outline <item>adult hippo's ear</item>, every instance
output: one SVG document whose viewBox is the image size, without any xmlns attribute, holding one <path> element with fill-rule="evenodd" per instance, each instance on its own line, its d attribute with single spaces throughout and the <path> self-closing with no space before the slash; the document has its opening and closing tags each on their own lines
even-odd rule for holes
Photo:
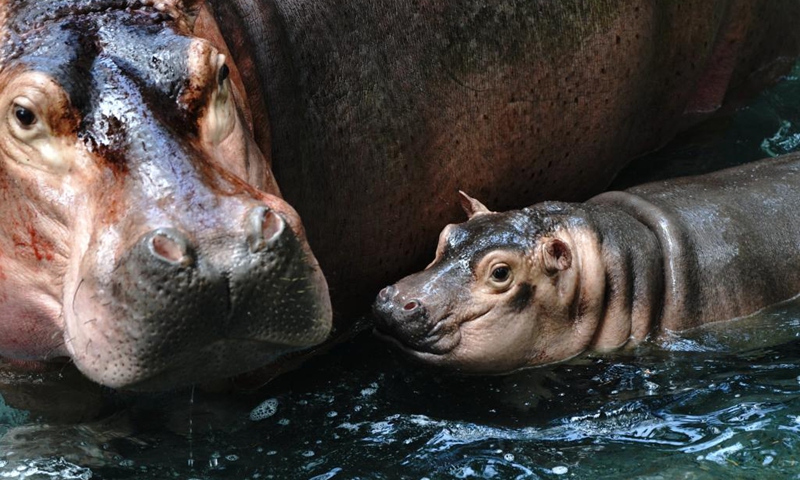
<svg viewBox="0 0 800 480">
<path fill-rule="evenodd" d="M 572 253 L 570 247 L 562 240 L 555 238 L 545 238 L 541 241 L 539 250 L 543 267 L 547 275 L 553 275 L 561 271 L 567 270 L 572 264 Z"/>
<path fill-rule="evenodd" d="M 485 214 L 492 213 L 488 208 L 479 201 L 471 197 L 459 189 L 459 197 L 461 205 L 468 217 L 469 220 L 476 216 Z"/>
</svg>

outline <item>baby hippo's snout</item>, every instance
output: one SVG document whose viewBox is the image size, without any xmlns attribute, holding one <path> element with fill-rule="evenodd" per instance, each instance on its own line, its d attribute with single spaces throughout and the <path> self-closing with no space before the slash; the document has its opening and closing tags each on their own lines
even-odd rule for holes
<svg viewBox="0 0 800 480">
<path fill-rule="evenodd" d="M 444 318 L 435 317 L 422 299 L 403 291 L 401 287 L 394 285 L 382 289 L 373 306 L 374 320 L 377 333 L 382 336 L 387 336 L 402 342 L 405 346 L 421 352 L 438 353 L 445 347 L 442 341 L 449 331 Z"/>
<path fill-rule="evenodd" d="M 388 286 L 381 290 L 374 305 L 374 311 L 378 317 L 377 324 L 382 327 L 390 329 L 409 324 L 423 324 L 427 323 L 427 310 L 419 299 L 408 298 L 400 293 L 394 285 Z"/>
</svg>

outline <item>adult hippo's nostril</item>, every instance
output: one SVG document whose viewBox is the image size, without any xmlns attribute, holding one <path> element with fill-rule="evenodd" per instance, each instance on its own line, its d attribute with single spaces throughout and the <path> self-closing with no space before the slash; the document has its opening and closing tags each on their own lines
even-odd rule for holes
<svg viewBox="0 0 800 480">
<path fill-rule="evenodd" d="M 191 265 L 194 261 L 193 254 L 185 236 L 175 229 L 169 228 L 159 228 L 149 233 L 147 241 L 150 251 L 155 257 L 170 264 L 186 266 Z"/>
<path fill-rule="evenodd" d="M 264 206 L 259 206 L 250 211 L 247 218 L 248 226 L 248 244 L 252 253 L 257 253 L 263 250 L 272 243 L 283 233 L 286 228 L 286 223 L 282 217 L 276 212 Z"/>
</svg>

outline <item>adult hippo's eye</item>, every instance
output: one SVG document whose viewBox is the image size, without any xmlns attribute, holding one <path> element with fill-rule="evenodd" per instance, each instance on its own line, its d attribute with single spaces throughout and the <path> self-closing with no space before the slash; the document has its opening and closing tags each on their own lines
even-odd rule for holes
<svg viewBox="0 0 800 480">
<path fill-rule="evenodd" d="M 75 136 L 79 123 L 79 113 L 72 107 L 69 97 L 60 84 L 47 74 L 35 71 L 27 71 L 18 75 L 0 90 L 0 108 L 2 108 L 2 121 L 0 121 L 0 137 L 4 156 L 20 164 L 55 174 L 61 174 L 69 171 L 75 158 Z"/>
<path fill-rule="evenodd" d="M 214 63 L 217 69 L 216 79 L 217 85 L 211 93 L 210 104 L 202 121 L 203 129 L 202 137 L 212 144 L 219 145 L 227 138 L 236 127 L 236 107 L 233 101 L 232 88 L 230 82 L 230 69 L 225 62 L 225 55 L 218 54 Z"/>
<path fill-rule="evenodd" d="M 227 79 L 228 79 L 230 72 L 229 67 L 225 64 L 223 64 L 219 71 L 218 76 L 218 83 L 220 87 L 222 87 Z"/>
<path fill-rule="evenodd" d="M 14 114 L 20 126 L 24 128 L 29 128 L 33 126 L 37 122 L 37 118 L 34 112 L 26 108 L 19 105 L 14 105 Z"/>
</svg>

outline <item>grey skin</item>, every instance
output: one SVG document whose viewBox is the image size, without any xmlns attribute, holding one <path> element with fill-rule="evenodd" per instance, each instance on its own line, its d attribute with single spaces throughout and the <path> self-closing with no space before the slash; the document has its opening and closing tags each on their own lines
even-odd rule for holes
<svg viewBox="0 0 800 480">
<path fill-rule="evenodd" d="M 286 353 L 316 345 L 325 339 L 331 327 L 331 311 L 326 282 L 307 244 L 297 213 L 281 199 L 267 162 L 254 141 L 244 91 L 236 65 L 228 61 L 227 46 L 205 10 L 187 7 L 179 1 L 73 0 L 0 0 L 0 354 L 15 364 L 31 367 L 66 358 L 93 381 L 111 387 L 145 390 L 166 389 L 235 375 L 273 362 Z"/>
<path fill-rule="evenodd" d="M 602 193 L 585 203 L 544 202 L 521 210 L 494 213 L 469 196 L 462 199 L 471 218 L 464 224 L 447 226 L 441 235 L 435 260 L 423 271 L 407 277 L 381 291 L 374 305 L 376 332 L 421 362 L 472 372 L 497 373 L 562 361 L 589 351 L 611 351 L 636 345 L 647 339 L 670 340 L 675 332 L 745 316 L 800 294 L 800 153 L 704 175 L 647 184 L 623 191 Z"/>
<path fill-rule="evenodd" d="M 442 225 L 458 220 L 460 213 L 451 196 L 461 188 L 501 210 L 517 208 L 545 200 L 582 201 L 606 189 L 613 178 L 632 158 L 663 145 L 680 129 L 769 82 L 795 62 L 800 46 L 800 1 L 682 0 L 675 1 L 625 0 L 209 0 L 243 76 L 260 131 L 259 144 L 271 154 L 274 173 L 286 200 L 300 212 L 311 244 L 331 287 L 338 332 L 347 331 L 348 316 L 361 312 L 382 286 L 423 267 Z"/>
</svg>

